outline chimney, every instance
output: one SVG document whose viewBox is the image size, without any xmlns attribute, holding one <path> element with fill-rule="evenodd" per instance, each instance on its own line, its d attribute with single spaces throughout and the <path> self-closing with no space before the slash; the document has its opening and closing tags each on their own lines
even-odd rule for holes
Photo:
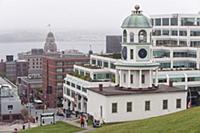
<svg viewBox="0 0 200 133">
<path fill-rule="evenodd" d="M 169 87 L 173 87 L 173 81 L 170 80 L 169 83 Z"/>
<path fill-rule="evenodd" d="M 103 84 L 99 84 L 99 91 L 103 91 Z"/>
</svg>

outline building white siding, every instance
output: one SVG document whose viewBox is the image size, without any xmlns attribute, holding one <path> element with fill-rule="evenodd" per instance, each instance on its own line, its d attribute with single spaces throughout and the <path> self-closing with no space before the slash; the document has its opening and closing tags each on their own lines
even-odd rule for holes
<svg viewBox="0 0 200 133">
<path fill-rule="evenodd" d="M 20 114 L 22 109 L 21 100 L 20 99 L 15 97 L 16 98 L 2 98 L 1 101 L 1 111 L 2 115 L 16 114 Z M 9 106 L 11 106 L 9 105 L 14 106 L 12 107 L 14 108 L 9 110 L 8 107 Z"/>
<path fill-rule="evenodd" d="M 118 122 L 128 121 L 135 120 L 143 119 L 153 117 L 167 114 L 172 113 L 186 109 L 186 105 L 187 103 L 186 99 L 187 95 L 187 92 L 181 92 L 165 93 L 149 94 L 145 94 L 118 96 L 106 96 L 108 97 L 93 92 L 89 90 L 88 93 L 88 113 L 92 115 L 98 119 L 98 118 L 103 120 L 103 121 L 107 123 Z M 127 112 L 127 102 L 132 102 L 132 112 Z M 117 113 L 112 113 L 112 103 L 117 103 Z M 150 101 L 150 109 L 149 111 L 145 111 L 145 101 Z M 164 110 L 163 109 L 163 100 L 168 100 L 168 109 Z M 177 99 L 181 99 L 181 108 L 179 109 L 176 108 L 176 101 Z M 102 106 L 102 119 L 101 117 L 100 106 Z M 98 99 L 100 99 L 96 102 L 93 102 L 97 100 Z"/>
</svg>

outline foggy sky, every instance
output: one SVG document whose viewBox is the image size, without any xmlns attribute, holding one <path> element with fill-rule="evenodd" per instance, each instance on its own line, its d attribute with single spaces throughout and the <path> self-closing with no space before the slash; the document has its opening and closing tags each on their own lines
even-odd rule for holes
<svg viewBox="0 0 200 133">
<path fill-rule="evenodd" d="M 124 18 L 130 14 L 134 4 L 139 4 L 144 12 L 149 15 L 154 14 L 182 13 L 198 13 L 200 10 L 200 0 L 139 0 L 0 0 L 0 30 L 25 29 L 46 29 L 48 24 L 51 24 L 53 29 L 83 29 L 94 30 L 115 29 L 119 29 L 122 22 Z"/>
</svg>

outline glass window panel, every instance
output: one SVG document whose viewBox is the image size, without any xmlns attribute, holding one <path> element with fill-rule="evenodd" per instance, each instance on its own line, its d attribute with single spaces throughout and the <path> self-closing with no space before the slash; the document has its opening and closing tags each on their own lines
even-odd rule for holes
<svg viewBox="0 0 200 133">
<path fill-rule="evenodd" d="M 157 26 L 161 26 L 161 20 L 162 19 L 158 18 L 156 19 L 155 20 L 155 25 Z"/>
<path fill-rule="evenodd" d="M 178 24 L 178 18 L 171 18 L 171 25 L 173 26 L 177 26 Z"/>
<path fill-rule="evenodd" d="M 163 18 L 162 21 L 163 26 L 169 26 L 169 18 Z"/>
</svg>

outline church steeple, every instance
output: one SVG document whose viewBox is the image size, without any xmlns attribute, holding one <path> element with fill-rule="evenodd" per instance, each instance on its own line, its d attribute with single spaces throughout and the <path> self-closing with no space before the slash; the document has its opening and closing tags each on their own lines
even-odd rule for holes
<svg viewBox="0 0 200 133">
<path fill-rule="evenodd" d="M 51 52 L 56 52 L 57 50 L 57 46 L 55 42 L 55 38 L 53 33 L 50 31 L 47 35 L 45 44 L 44 49 L 44 50 L 46 53 Z"/>
</svg>

